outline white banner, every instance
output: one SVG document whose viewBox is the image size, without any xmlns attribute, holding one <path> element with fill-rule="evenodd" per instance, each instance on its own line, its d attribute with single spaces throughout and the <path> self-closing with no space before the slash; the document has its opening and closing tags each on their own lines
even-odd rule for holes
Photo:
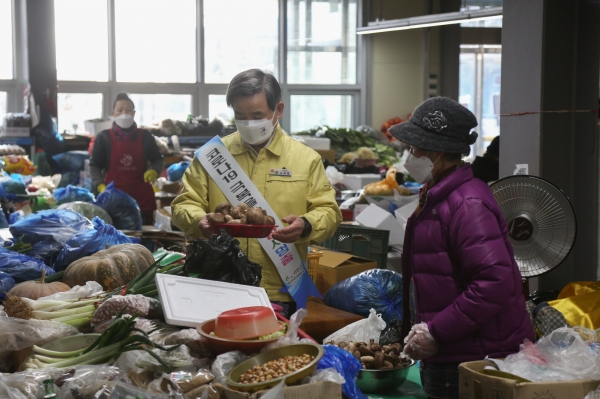
<svg viewBox="0 0 600 399">
<path fill-rule="evenodd" d="M 223 143 L 218 135 L 216 136 L 196 151 L 195 155 L 231 204 L 235 207 L 241 203 L 245 203 L 251 207 L 259 207 L 265 210 L 269 216 L 274 217 L 277 227 L 282 228 L 283 224 L 273 210 Z M 294 299 L 298 309 L 305 308 L 308 296 L 322 297 L 309 275 L 294 244 L 281 243 L 272 238 L 273 232 L 269 237 L 257 239 L 275 266 L 288 291 Z"/>
</svg>

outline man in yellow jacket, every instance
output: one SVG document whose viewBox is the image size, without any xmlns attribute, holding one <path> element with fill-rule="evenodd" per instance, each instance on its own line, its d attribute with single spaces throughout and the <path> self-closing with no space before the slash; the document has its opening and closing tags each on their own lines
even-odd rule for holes
<svg viewBox="0 0 600 399">
<path fill-rule="evenodd" d="M 237 131 L 221 140 L 281 220 L 289 225 L 278 230 L 272 239 L 285 243 L 293 243 L 306 265 L 307 248 L 310 242 L 318 243 L 332 236 L 342 219 L 335 197 L 335 192 L 326 176 L 320 155 L 310 148 L 288 136 L 277 123 L 283 114 L 284 105 L 281 101 L 281 89 L 274 76 L 257 69 L 251 69 L 236 75 L 229 84 L 226 96 L 227 105 L 233 107 Z M 209 237 L 211 233 L 206 214 L 214 211 L 217 205 L 228 200 L 196 157 L 183 176 L 183 191 L 172 203 L 173 223 L 192 237 Z M 241 248 L 252 261 L 262 266 L 262 277 L 261 284 L 272 301 L 292 302 L 292 298 L 288 293 L 280 291 L 284 284 L 275 266 L 256 239 L 239 239 Z"/>
</svg>

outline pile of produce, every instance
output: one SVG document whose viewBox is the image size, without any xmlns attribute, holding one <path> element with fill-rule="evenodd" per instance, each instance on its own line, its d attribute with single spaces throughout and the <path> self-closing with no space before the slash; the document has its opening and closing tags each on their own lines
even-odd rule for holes
<svg viewBox="0 0 600 399">
<path fill-rule="evenodd" d="M 250 208 L 247 204 L 242 203 L 235 207 L 234 207 L 228 202 L 223 202 L 216 206 L 215 211 L 207 215 L 208 221 L 213 224 L 241 224 L 264 225 L 275 225 L 275 219 L 271 216 L 267 215 L 266 211 L 259 207 Z"/>
<path fill-rule="evenodd" d="M 413 362 L 410 358 L 406 357 L 402 354 L 402 346 L 399 342 L 389 345 L 381 345 L 375 342 L 372 338 L 369 343 L 361 342 L 338 342 L 337 344 L 332 341 L 324 344 L 336 345 L 352 354 L 352 355 L 362 362 L 363 369 L 372 370 L 385 370 L 402 368 L 410 366 Z"/>
</svg>

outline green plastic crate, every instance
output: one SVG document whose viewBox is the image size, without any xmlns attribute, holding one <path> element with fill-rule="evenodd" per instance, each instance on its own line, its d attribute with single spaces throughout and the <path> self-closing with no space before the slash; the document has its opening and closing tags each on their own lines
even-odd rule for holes
<svg viewBox="0 0 600 399">
<path fill-rule="evenodd" d="M 330 249 L 351 254 L 357 256 L 372 260 L 377 262 L 379 268 L 387 269 L 387 260 L 389 241 L 389 231 L 370 228 L 364 226 L 348 225 L 341 224 L 337 229 L 333 237 L 323 242 L 320 246 Z"/>
</svg>

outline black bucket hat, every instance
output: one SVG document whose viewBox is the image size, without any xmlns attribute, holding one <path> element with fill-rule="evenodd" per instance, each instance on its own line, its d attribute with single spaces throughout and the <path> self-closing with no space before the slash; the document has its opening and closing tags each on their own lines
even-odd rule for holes
<svg viewBox="0 0 600 399">
<path fill-rule="evenodd" d="M 470 145 L 474 144 L 478 136 L 472 129 L 478 125 L 477 120 L 473 113 L 460 104 L 446 97 L 434 97 L 425 101 L 416 108 L 409 120 L 389 128 L 390 133 L 399 140 L 407 144 L 426 150 L 455 154 L 470 154 Z"/>
</svg>

